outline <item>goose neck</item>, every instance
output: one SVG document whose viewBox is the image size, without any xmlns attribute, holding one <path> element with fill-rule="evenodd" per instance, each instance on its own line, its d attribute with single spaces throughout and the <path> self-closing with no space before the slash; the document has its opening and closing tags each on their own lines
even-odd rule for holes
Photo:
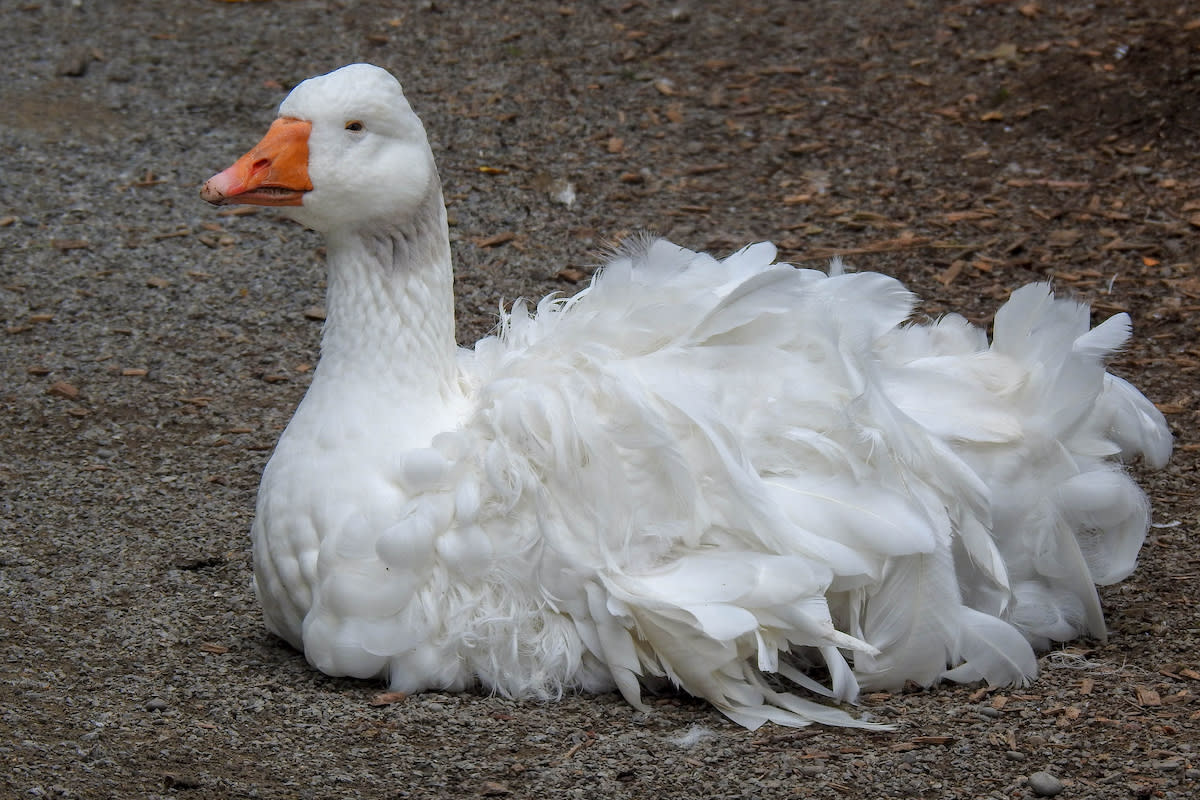
<svg viewBox="0 0 1200 800">
<path fill-rule="evenodd" d="M 454 317 L 451 262 L 445 211 L 439 194 L 406 223 L 374 227 L 327 236 L 329 274 L 326 321 L 322 341 L 322 359 L 314 380 L 325 375 L 336 379 L 359 378 L 390 392 L 401 387 L 423 397 L 443 395 L 453 385 L 455 358 Z"/>
</svg>

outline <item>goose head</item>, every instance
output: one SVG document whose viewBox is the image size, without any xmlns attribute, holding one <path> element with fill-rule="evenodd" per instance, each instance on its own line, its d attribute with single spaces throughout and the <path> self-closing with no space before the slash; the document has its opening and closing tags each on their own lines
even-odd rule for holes
<svg viewBox="0 0 1200 800">
<path fill-rule="evenodd" d="M 229 168 L 211 177 L 202 188 L 201 197 L 212 204 L 249 204 L 274 207 L 301 224 L 327 235 L 367 231 L 375 227 L 402 224 L 430 202 L 441 203 L 439 178 L 423 126 L 406 99 L 398 81 L 384 69 L 366 64 L 354 64 L 302 82 L 288 95 L 264 138 Z"/>
</svg>

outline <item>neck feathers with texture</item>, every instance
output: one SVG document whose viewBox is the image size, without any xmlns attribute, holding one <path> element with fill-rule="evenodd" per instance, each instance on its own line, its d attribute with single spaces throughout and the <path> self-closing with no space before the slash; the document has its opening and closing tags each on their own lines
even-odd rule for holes
<svg viewBox="0 0 1200 800">
<path fill-rule="evenodd" d="M 317 375 L 337 379 L 366 378 L 387 393 L 402 390 L 429 398 L 444 396 L 454 381 L 455 354 L 453 280 L 445 210 L 440 189 L 436 184 L 412 215 L 402 222 L 377 223 L 352 231 L 327 236 L 329 276 L 326 323 L 322 340 L 322 359 Z"/>
</svg>

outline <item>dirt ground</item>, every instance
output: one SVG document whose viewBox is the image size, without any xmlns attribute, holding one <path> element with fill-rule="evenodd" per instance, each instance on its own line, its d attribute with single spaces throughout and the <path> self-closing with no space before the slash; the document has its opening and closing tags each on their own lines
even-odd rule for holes
<svg viewBox="0 0 1200 800">
<path fill-rule="evenodd" d="M 1200 450 L 1200 169 L 1200 8 L 1172 0 L 1072 0 L 648 2 L 643 0 L 468 2 L 0 0 L 0 412 L 0 797 L 529 798 L 1022 798 L 1059 789 L 1028 776 L 1047 771 L 1068 798 L 1192 798 L 1200 784 L 1200 627 L 1195 606 L 1200 575 L 1195 478 Z M 1097 319 L 1123 309 L 1134 317 L 1135 342 L 1112 366 L 1161 405 L 1178 439 L 1170 467 L 1141 477 L 1156 513 L 1137 573 L 1103 592 L 1111 638 L 1070 643 L 1042 658 L 1042 678 L 1025 689 L 960 686 L 865 697 L 864 706 L 899 728 L 893 733 L 767 727 L 748 733 L 692 699 L 663 696 L 647 716 L 612 695 L 523 704 L 469 693 L 379 701 L 379 684 L 325 678 L 264 631 L 249 586 L 248 532 L 259 472 L 306 386 L 317 354 L 324 278 L 316 237 L 267 213 L 220 213 L 198 200 L 199 185 L 258 139 L 288 88 L 303 78 L 361 59 L 393 69 L 428 127 L 446 186 L 458 272 L 460 340 L 468 344 L 491 327 L 501 301 L 571 289 L 592 270 L 603 244 L 643 229 L 722 255 L 746 242 L 773 239 L 793 262 L 817 267 L 839 252 L 856 268 L 893 273 L 924 297 L 929 315 L 955 308 L 982 323 L 1013 287 L 1041 278 L 1092 303 Z"/>
</svg>

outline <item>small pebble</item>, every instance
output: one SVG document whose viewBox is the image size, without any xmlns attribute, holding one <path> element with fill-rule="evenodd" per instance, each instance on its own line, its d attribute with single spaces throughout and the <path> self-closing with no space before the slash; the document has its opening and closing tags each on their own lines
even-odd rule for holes
<svg viewBox="0 0 1200 800">
<path fill-rule="evenodd" d="M 1019 751 L 1014 750 L 1010 750 L 1005 752 L 1005 756 L 1007 760 L 1014 761 L 1023 761 L 1025 758 L 1025 754 Z"/>
<path fill-rule="evenodd" d="M 1064 788 L 1063 783 L 1056 777 L 1044 771 L 1039 771 L 1032 774 L 1028 777 L 1028 784 L 1031 790 L 1039 797 L 1052 797 L 1058 795 Z"/>
<path fill-rule="evenodd" d="M 164 711 L 169 707 L 167 702 L 160 698 L 151 698 L 146 702 L 144 707 L 146 711 L 155 712 L 160 712 Z"/>
<path fill-rule="evenodd" d="M 93 56 L 89 49 L 83 48 L 75 48 L 64 55 L 55 72 L 60 76 L 81 77 L 86 73 Z"/>
<path fill-rule="evenodd" d="M 988 706 L 977 709 L 978 713 L 986 717 L 993 718 L 999 718 L 1002 714 L 1001 710 Z"/>
</svg>

